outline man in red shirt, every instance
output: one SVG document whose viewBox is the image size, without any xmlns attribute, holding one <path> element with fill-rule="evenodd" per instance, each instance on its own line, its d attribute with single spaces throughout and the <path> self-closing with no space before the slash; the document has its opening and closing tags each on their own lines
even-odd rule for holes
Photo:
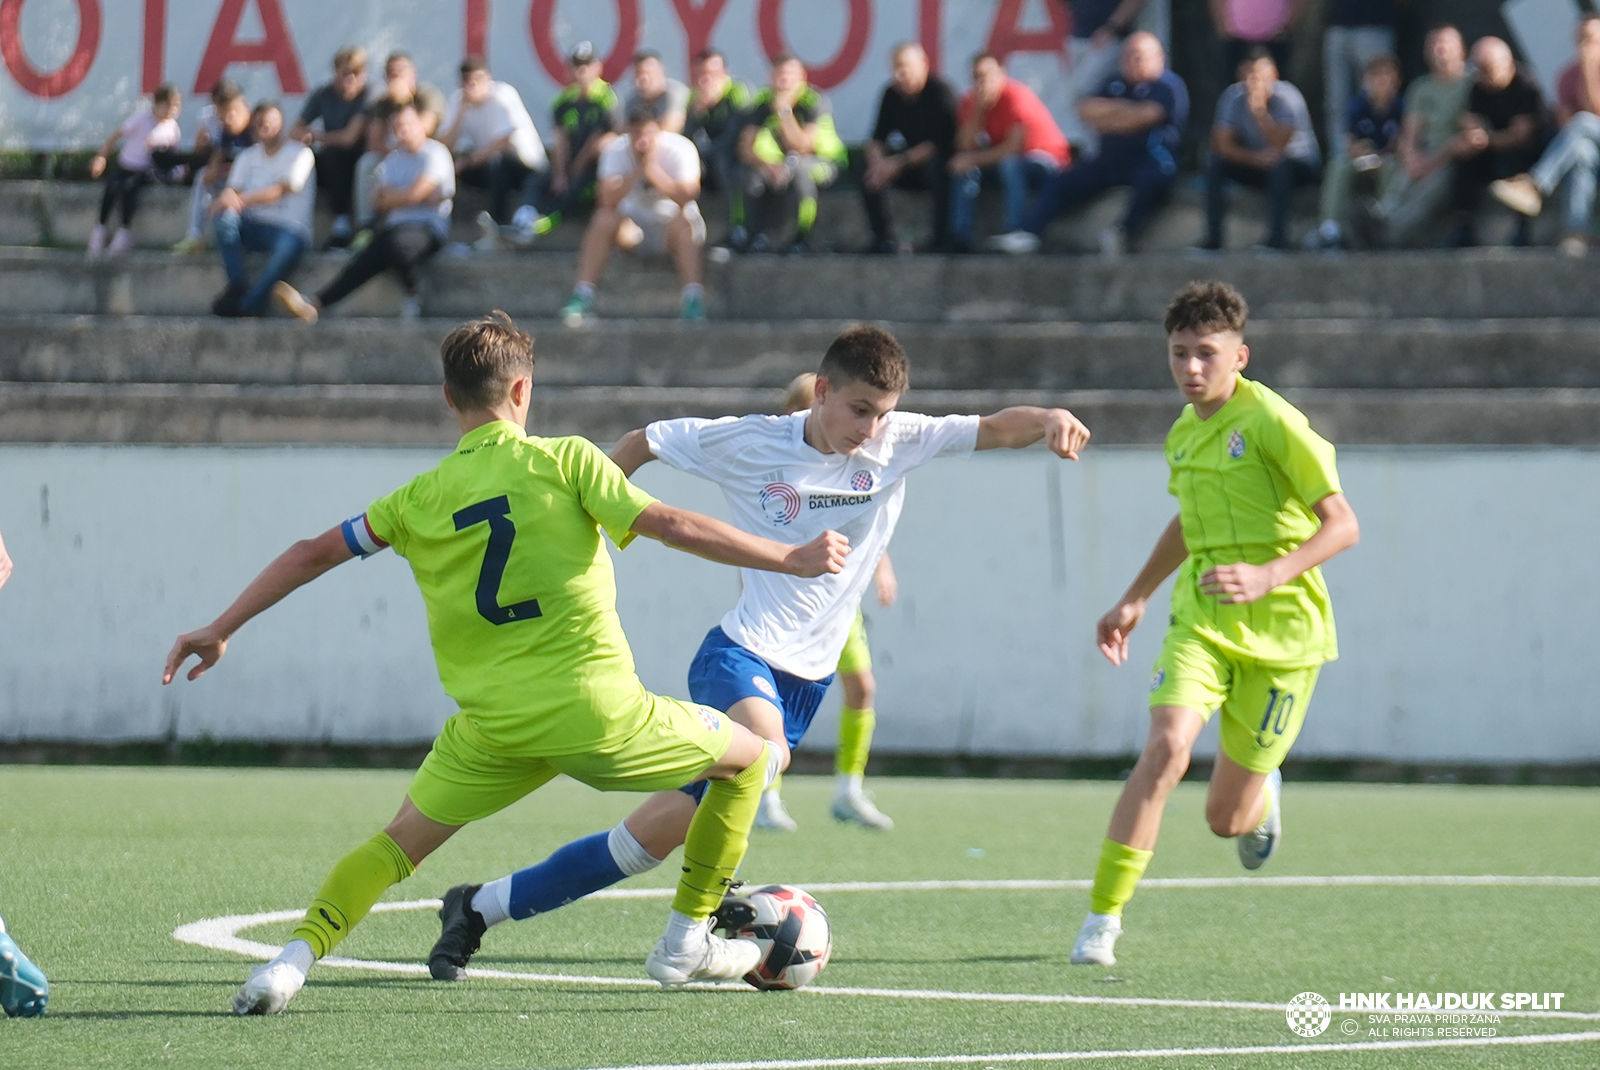
<svg viewBox="0 0 1600 1070">
<path fill-rule="evenodd" d="M 950 238 L 954 252 L 971 251 L 973 239 L 973 208 L 982 184 L 998 184 L 1005 193 L 1005 233 L 1021 228 L 1031 194 L 1070 162 L 1067 141 L 1042 101 L 1029 87 L 1008 77 L 999 57 L 983 52 L 972 63 L 973 87 L 960 102 L 955 153 L 947 164 L 952 177 Z"/>
</svg>

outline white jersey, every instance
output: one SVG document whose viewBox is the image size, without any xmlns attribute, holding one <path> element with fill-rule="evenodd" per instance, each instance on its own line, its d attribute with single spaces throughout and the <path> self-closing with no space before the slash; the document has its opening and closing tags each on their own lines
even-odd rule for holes
<svg viewBox="0 0 1600 1070">
<path fill-rule="evenodd" d="M 861 598 L 900 518 L 906 473 L 939 455 L 969 455 L 977 445 L 978 416 L 930 416 L 891 412 L 880 432 L 851 455 L 821 453 L 804 441 L 805 412 L 788 416 L 756 415 L 709 420 L 692 418 L 651 423 L 645 430 L 651 453 L 672 467 L 709 478 L 722 488 L 741 530 L 793 545 L 805 544 L 831 528 L 849 537 L 852 548 L 842 572 L 808 579 L 760 570 L 742 569 L 743 589 L 739 602 L 720 622 L 728 637 L 780 670 L 805 679 L 818 680 L 834 672 Z"/>
</svg>

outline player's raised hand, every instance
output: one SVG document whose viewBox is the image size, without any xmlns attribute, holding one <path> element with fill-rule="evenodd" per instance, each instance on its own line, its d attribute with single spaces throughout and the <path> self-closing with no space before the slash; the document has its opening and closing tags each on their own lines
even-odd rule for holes
<svg viewBox="0 0 1600 1070">
<path fill-rule="evenodd" d="M 1129 637 L 1144 615 L 1146 604 L 1142 601 L 1121 601 L 1097 621 L 1097 643 L 1103 655 L 1115 666 L 1119 666 L 1129 659 Z"/>
<path fill-rule="evenodd" d="M 1053 409 L 1048 411 L 1045 441 L 1048 448 L 1058 456 L 1074 460 L 1079 459 L 1079 452 L 1087 443 L 1091 434 L 1087 427 L 1070 412 L 1064 409 Z"/>
<path fill-rule="evenodd" d="M 1215 597 L 1222 603 L 1242 604 L 1257 601 L 1278 585 L 1267 567 L 1241 563 L 1218 566 L 1207 571 L 1198 579 L 1202 593 Z"/>
<path fill-rule="evenodd" d="M 826 573 L 838 573 L 842 571 L 846 558 L 851 551 L 848 537 L 836 531 L 828 530 L 806 544 L 792 548 L 785 560 L 792 574 L 805 578 L 820 576 Z"/>
<path fill-rule="evenodd" d="M 180 636 L 168 656 L 163 677 L 163 684 L 170 684 L 182 667 L 187 658 L 194 654 L 200 661 L 187 673 L 187 680 L 196 680 L 221 659 L 227 647 L 228 640 L 216 631 L 212 625 Z"/>
</svg>

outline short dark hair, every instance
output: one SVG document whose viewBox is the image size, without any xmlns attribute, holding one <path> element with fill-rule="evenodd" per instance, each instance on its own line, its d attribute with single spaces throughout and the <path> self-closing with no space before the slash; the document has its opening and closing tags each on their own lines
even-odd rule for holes
<svg viewBox="0 0 1600 1070">
<path fill-rule="evenodd" d="M 992 52 L 984 51 L 976 54 L 972 57 L 969 67 L 974 68 L 980 63 L 986 60 L 991 60 L 1003 68 L 1005 63 L 999 56 Z"/>
<path fill-rule="evenodd" d="M 534 369 L 533 340 L 529 334 L 519 329 L 505 312 L 496 310 L 486 316 L 460 325 L 443 340 L 440 350 L 445 384 L 456 407 L 468 410 L 488 409 L 502 401 L 513 382 L 522 375 L 531 375 Z"/>
<path fill-rule="evenodd" d="M 846 329 L 831 343 L 820 364 L 817 375 L 837 387 L 849 382 L 861 382 L 885 392 L 902 393 L 909 387 L 909 360 L 901 345 L 889 331 L 873 325 L 859 324 Z"/>
<path fill-rule="evenodd" d="M 244 94 L 242 88 L 238 82 L 232 79 L 224 79 L 217 82 L 210 91 L 210 98 L 215 106 L 224 106 L 233 100 L 242 98 Z"/>
<path fill-rule="evenodd" d="M 459 76 L 464 80 L 471 74 L 481 71 L 487 74 L 490 70 L 484 56 L 478 55 L 469 55 L 462 60 L 459 66 Z"/>
<path fill-rule="evenodd" d="M 655 60 L 664 64 L 661 53 L 655 49 L 647 48 L 636 52 L 632 58 L 632 64 L 636 65 L 647 60 Z"/>
<path fill-rule="evenodd" d="M 157 86 L 152 95 L 152 102 L 158 104 L 164 104 L 169 103 L 175 99 L 181 99 L 182 94 L 180 88 L 173 82 L 164 82 Z"/>
<path fill-rule="evenodd" d="M 268 99 L 258 102 L 252 110 L 251 118 L 252 126 L 265 113 L 269 111 L 275 111 L 282 115 L 282 109 L 277 101 Z"/>
<path fill-rule="evenodd" d="M 1165 313 L 1164 326 L 1168 335 L 1187 330 L 1208 331 L 1230 331 L 1242 334 L 1248 318 L 1248 306 L 1242 295 L 1230 284 L 1217 280 L 1191 282 L 1178 291 L 1169 303 Z"/>
<path fill-rule="evenodd" d="M 410 53 L 399 50 L 389 52 L 385 60 L 385 67 L 398 61 L 403 61 L 410 64 L 414 67 L 415 63 L 413 58 Z"/>
<path fill-rule="evenodd" d="M 785 49 L 772 56 L 769 62 L 769 66 L 774 69 L 790 62 L 803 63 L 798 54 L 791 50 Z"/>
<path fill-rule="evenodd" d="M 641 99 L 631 101 L 626 113 L 626 121 L 630 126 L 661 121 L 654 102 Z"/>
<path fill-rule="evenodd" d="M 1269 46 L 1258 44 L 1252 46 L 1245 51 L 1241 61 L 1241 65 L 1253 65 L 1264 60 L 1271 61 L 1276 69 L 1277 65 L 1276 59 Z"/>
<path fill-rule="evenodd" d="M 726 58 L 723 52 L 714 47 L 707 47 L 698 53 L 694 58 L 695 63 L 703 63 L 713 59 L 717 59 L 722 60 L 726 66 Z"/>
</svg>

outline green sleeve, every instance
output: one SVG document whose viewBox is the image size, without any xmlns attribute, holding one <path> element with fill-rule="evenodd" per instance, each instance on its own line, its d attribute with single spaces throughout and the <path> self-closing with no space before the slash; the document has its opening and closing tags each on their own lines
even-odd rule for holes
<svg viewBox="0 0 1600 1070">
<path fill-rule="evenodd" d="M 1307 506 L 1313 506 L 1324 498 L 1342 490 L 1337 472 L 1335 447 L 1312 429 L 1303 414 L 1293 409 L 1274 423 L 1281 437 L 1273 443 L 1272 458 L 1293 487 L 1296 494 Z"/>
<path fill-rule="evenodd" d="M 404 513 L 414 481 L 374 501 L 368 507 L 365 514 L 372 533 L 392 548 L 398 555 L 406 556 L 406 544 L 408 540 L 408 532 L 404 522 Z"/>
<path fill-rule="evenodd" d="M 578 436 L 566 440 L 569 445 L 563 458 L 563 467 L 570 483 L 577 491 L 584 509 L 606 532 L 619 549 L 625 548 L 635 536 L 630 528 L 645 509 L 656 502 L 655 498 L 632 484 L 614 462 L 592 442 Z"/>
</svg>

